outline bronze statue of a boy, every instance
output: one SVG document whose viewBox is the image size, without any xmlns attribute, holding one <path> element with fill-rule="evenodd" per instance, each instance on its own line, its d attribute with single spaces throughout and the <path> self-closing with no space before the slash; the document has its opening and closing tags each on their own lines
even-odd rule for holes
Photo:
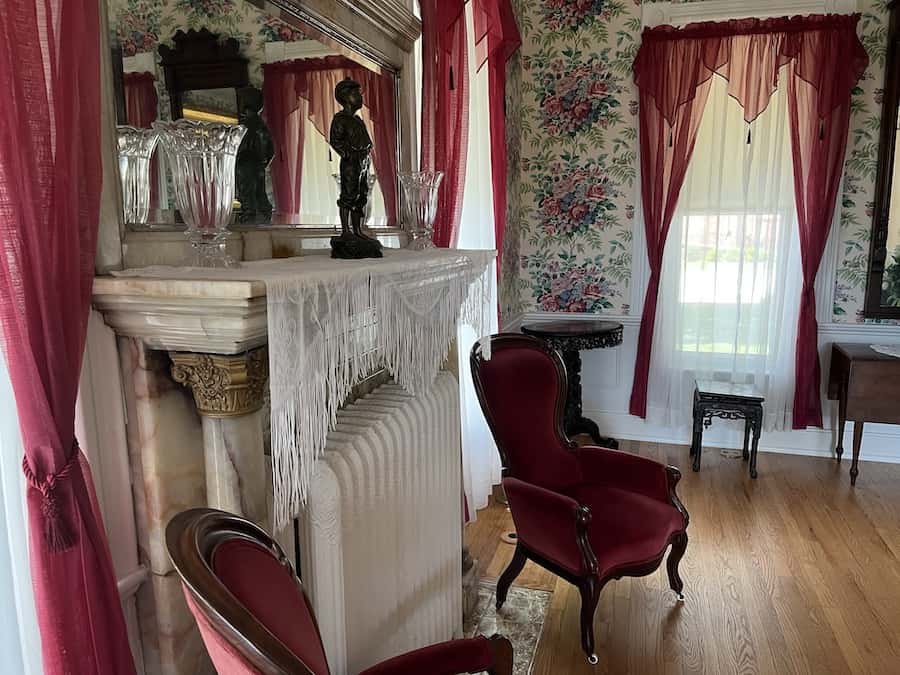
<svg viewBox="0 0 900 675">
<path fill-rule="evenodd" d="M 331 239 L 332 258 L 359 258 L 382 257 L 382 246 L 376 239 L 366 236 L 362 231 L 369 191 L 368 176 L 372 142 L 363 120 L 357 114 L 364 103 L 360 84 L 349 78 L 337 83 L 334 97 L 343 107 L 333 118 L 328 142 L 340 157 L 340 196 L 338 202 L 342 231 L 341 235 Z"/>
</svg>

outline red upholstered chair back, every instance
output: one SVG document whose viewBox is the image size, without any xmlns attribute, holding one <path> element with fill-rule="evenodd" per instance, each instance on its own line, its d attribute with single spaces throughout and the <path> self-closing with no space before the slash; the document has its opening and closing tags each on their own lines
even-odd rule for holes
<svg viewBox="0 0 900 675">
<path fill-rule="evenodd" d="M 282 550 L 263 530 L 243 519 L 224 512 L 211 509 L 194 509 L 179 514 L 168 524 L 166 536 L 170 556 L 182 579 L 189 607 L 197 620 L 205 643 L 219 675 L 238 675 L 264 673 L 288 673 L 299 675 L 330 675 L 316 620 L 300 583 Z"/>
<path fill-rule="evenodd" d="M 574 447 L 563 431 L 563 413 L 567 385 L 565 368 L 558 354 L 539 340 L 531 336 L 510 333 L 491 336 L 491 356 L 489 360 L 482 358 L 480 342 L 474 346 L 470 358 L 473 380 L 480 403 L 500 452 L 506 475 L 552 490 L 559 490 L 581 481 L 579 465 L 570 448 Z"/>
</svg>

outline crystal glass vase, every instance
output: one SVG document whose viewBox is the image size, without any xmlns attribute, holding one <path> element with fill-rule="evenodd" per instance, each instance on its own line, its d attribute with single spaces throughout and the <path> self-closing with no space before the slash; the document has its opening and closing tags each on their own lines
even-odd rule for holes
<svg viewBox="0 0 900 675">
<path fill-rule="evenodd" d="M 436 214 L 438 190 L 444 175 L 442 171 L 420 171 L 422 172 L 401 173 L 399 177 L 403 190 L 405 209 L 405 222 L 410 238 L 407 248 L 415 250 L 422 250 L 435 247 L 432 241 L 433 227 Z"/>
<path fill-rule="evenodd" d="M 134 225 L 146 225 L 149 215 L 151 190 L 150 181 L 150 169 L 151 161 L 159 136 L 155 130 L 122 125 L 117 127 L 119 166 L 123 197 L 125 222 Z"/>
<path fill-rule="evenodd" d="M 153 126 L 160 133 L 160 142 L 166 153 L 172 172 L 176 205 L 186 225 L 193 252 L 186 264 L 203 267 L 228 267 L 236 264 L 225 252 L 225 242 L 232 217 L 235 188 L 235 166 L 237 150 L 246 131 L 244 125 L 194 121 L 181 119 L 173 122 L 155 122 Z"/>
</svg>

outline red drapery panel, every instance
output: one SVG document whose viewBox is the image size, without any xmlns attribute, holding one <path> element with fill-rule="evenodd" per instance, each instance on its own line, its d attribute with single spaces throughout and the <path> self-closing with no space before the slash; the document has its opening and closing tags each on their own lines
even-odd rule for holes
<svg viewBox="0 0 900 675">
<path fill-rule="evenodd" d="M 465 0 L 420 0 L 422 19 L 423 92 L 421 115 L 421 170 L 439 170 L 445 173 L 438 195 L 437 215 L 434 226 L 433 241 L 438 247 L 449 247 L 455 244 L 460 222 L 465 181 L 469 115 L 469 86 L 465 12 Z"/>
<path fill-rule="evenodd" d="M 300 97 L 299 92 L 303 87 L 297 81 L 304 76 L 286 68 L 272 67 L 276 64 L 264 64 L 264 83 L 263 87 L 265 120 L 272 135 L 275 151 L 270 167 L 275 204 L 274 223 L 289 222 L 300 212 L 300 202 L 303 162 L 305 127 L 305 120 L 308 114 L 308 102 Z"/>
<path fill-rule="evenodd" d="M 158 106 L 158 99 L 155 84 L 155 77 L 149 72 L 128 72 L 124 74 L 123 84 L 125 99 L 127 123 L 132 126 L 140 128 L 151 128 L 153 122 L 157 120 Z"/>
<path fill-rule="evenodd" d="M 821 377 L 817 337 L 816 305 L 814 284 L 826 244 L 842 179 L 850 116 L 850 93 L 833 109 L 821 109 L 822 100 L 814 86 L 798 76 L 788 80 L 788 112 L 790 119 L 795 196 L 800 242 L 803 282 L 797 334 L 793 423 L 795 429 L 822 425 L 820 381 Z M 825 44 L 822 49 L 829 49 L 832 45 Z"/>
<path fill-rule="evenodd" d="M 272 164 L 273 188 L 279 213 L 299 214 L 303 151 L 303 111 L 298 115 L 292 114 L 300 108 L 305 108 L 307 117 L 327 140 L 332 118 L 341 107 L 334 98 L 334 90 L 337 83 L 348 77 L 360 83 L 364 93 L 364 106 L 361 113 L 373 136 L 372 162 L 383 195 L 388 225 L 397 225 L 397 135 L 394 79 L 390 73 L 377 73 L 343 56 L 329 56 L 324 58 L 302 59 L 264 64 L 265 117 L 278 150 Z M 281 208 L 278 189 L 284 190 L 293 211 Z"/>
<path fill-rule="evenodd" d="M 651 272 L 641 324 L 630 412 L 645 418 L 649 369 L 663 249 L 707 96 L 709 79 L 716 74 L 728 80 L 728 92 L 743 106 L 747 122 L 754 120 L 765 108 L 782 75 L 788 79 L 795 175 L 795 185 L 804 279 L 797 348 L 797 378 L 794 408 L 794 428 L 821 423 L 821 409 L 813 284 L 830 227 L 848 134 L 850 93 L 869 61 L 855 31 L 859 14 L 740 20 L 691 24 L 683 28 L 664 26 L 646 30 L 633 68 L 640 94 L 641 184 L 649 264 Z"/>
<path fill-rule="evenodd" d="M 506 71 L 507 61 L 521 44 L 521 38 L 511 5 L 510 0 L 474 0 L 473 13 L 477 55 L 480 69 L 487 61 L 489 86 L 491 156 L 495 234 L 495 243 L 498 253 L 498 275 L 500 270 L 499 259 L 502 253 L 507 211 L 507 150 L 505 117 Z"/>
<path fill-rule="evenodd" d="M 151 128 L 158 115 L 158 99 L 154 75 L 149 72 L 126 72 L 123 79 L 127 123 L 132 126 L 140 128 Z M 158 164 L 155 152 L 150 165 L 150 209 L 158 208 Z"/>
<path fill-rule="evenodd" d="M 0 119 L 0 316 L 3 345 L 15 396 L 25 453 L 23 465 L 27 480 L 31 564 L 45 673 L 128 674 L 134 669 L 111 561 L 87 466 L 74 438 L 74 411 L 85 339 L 94 268 L 102 170 L 100 162 L 100 45 L 98 5 L 94 0 L 7 0 L 0 18 L 0 87 L 8 100 Z"/>
</svg>

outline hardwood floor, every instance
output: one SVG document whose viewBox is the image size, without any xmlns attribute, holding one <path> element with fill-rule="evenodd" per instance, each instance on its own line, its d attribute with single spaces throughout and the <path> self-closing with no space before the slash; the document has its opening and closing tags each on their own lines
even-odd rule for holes
<svg viewBox="0 0 900 675">
<path fill-rule="evenodd" d="M 594 621 L 600 664 L 589 666 L 580 647 L 578 617 L 580 602 L 576 588 L 529 563 L 515 584 L 554 591 L 535 663 L 533 675 L 708 673 L 712 675 L 814 673 L 900 675 L 900 465 L 863 463 L 857 488 L 849 487 L 849 461 L 839 465 L 829 459 L 769 454 L 759 455 L 759 478 L 752 482 L 742 461 L 722 458 L 717 451 L 704 449 L 702 472 L 690 471 L 687 447 L 623 442 L 623 449 L 681 467 L 684 476 L 677 490 L 691 515 L 688 549 L 681 566 L 687 602 L 680 605 L 668 587 L 664 567 L 649 577 L 612 582 L 604 589 Z M 500 533 L 513 527 L 506 507 L 494 502 L 467 528 L 466 540 L 485 577 L 497 578 L 509 561 L 514 547 L 499 541 Z"/>
</svg>

